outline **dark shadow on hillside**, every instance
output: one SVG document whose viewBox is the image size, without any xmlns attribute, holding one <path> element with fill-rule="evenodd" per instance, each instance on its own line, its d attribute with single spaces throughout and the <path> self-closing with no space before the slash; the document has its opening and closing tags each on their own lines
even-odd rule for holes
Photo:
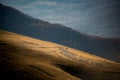
<svg viewBox="0 0 120 80">
<path fill-rule="evenodd" d="M 89 73 L 85 72 L 84 70 L 79 68 L 80 67 L 76 67 L 71 65 L 67 65 L 57 64 L 57 66 L 58 66 L 64 71 L 72 75 L 82 79 L 85 80 L 93 80 L 91 77 Z"/>
</svg>

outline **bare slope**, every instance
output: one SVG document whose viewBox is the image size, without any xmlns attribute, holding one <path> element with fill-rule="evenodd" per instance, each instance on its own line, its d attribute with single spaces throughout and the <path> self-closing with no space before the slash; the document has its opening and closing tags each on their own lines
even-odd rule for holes
<svg viewBox="0 0 120 80">
<path fill-rule="evenodd" d="M 45 41 L 35 39 L 24 36 L 9 32 L 0 30 L 0 75 L 0 80 L 44 80 L 88 80 L 120 80 L 120 64 L 115 62 L 111 61 L 83 52 L 70 48 L 60 45 Z"/>
</svg>

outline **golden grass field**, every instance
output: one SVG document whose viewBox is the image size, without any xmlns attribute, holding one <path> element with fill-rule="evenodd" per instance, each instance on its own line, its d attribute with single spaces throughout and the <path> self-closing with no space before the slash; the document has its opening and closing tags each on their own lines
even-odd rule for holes
<svg viewBox="0 0 120 80">
<path fill-rule="evenodd" d="M 120 63 L 119 63 L 112 61 L 99 57 L 90 54 L 85 52 L 80 51 L 54 43 L 36 39 L 28 37 L 10 32 L 0 30 L 0 71 L 1 77 L 0 75 L 0 80 L 120 80 Z"/>
</svg>

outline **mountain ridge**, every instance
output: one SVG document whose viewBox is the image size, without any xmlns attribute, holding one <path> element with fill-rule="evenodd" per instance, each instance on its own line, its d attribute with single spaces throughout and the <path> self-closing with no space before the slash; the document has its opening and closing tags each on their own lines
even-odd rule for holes
<svg viewBox="0 0 120 80">
<path fill-rule="evenodd" d="M 24 35 L 39 39 L 48 41 L 60 44 L 73 48 L 84 51 L 100 56 L 105 58 L 110 59 L 115 61 L 120 62 L 120 39 L 110 39 L 93 36 L 89 36 L 89 35 L 78 32 L 72 29 L 60 24 L 52 24 L 48 22 L 40 20 L 40 19 L 33 18 L 28 16 L 29 15 L 24 14 L 21 12 L 15 9 L 8 6 L 9 7 L 3 6 L 5 5 L 0 5 L 0 9 L 1 17 L 0 15 L 1 20 L 0 25 L 0 29 L 9 31 Z"/>
</svg>

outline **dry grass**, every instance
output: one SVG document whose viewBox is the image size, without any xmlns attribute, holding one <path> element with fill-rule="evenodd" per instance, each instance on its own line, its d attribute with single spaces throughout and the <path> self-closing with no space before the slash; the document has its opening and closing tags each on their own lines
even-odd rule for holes
<svg viewBox="0 0 120 80">
<path fill-rule="evenodd" d="M 24 36 L 9 32 L 4 31 L 0 31 L 0 62 L 1 66 L 0 68 L 0 72 L 2 75 L 0 76 L 0 80 L 7 80 L 5 79 L 12 80 L 82 80 L 120 80 L 120 64 L 112 61 L 95 56 L 84 52 L 69 48 L 64 46 L 49 42 L 35 39 Z"/>
</svg>

